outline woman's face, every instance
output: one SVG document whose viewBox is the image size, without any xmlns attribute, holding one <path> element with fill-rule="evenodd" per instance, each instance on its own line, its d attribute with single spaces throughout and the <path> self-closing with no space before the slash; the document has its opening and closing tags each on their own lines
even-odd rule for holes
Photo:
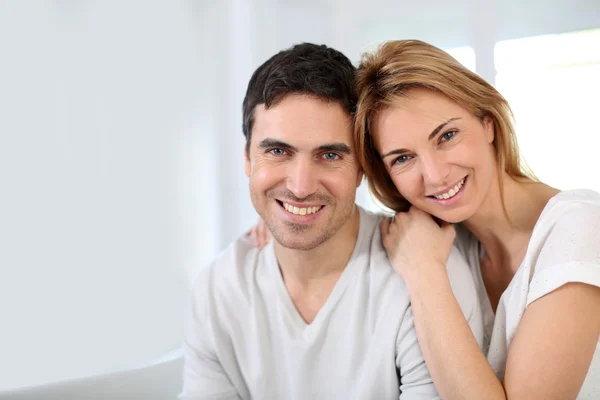
<svg viewBox="0 0 600 400">
<path fill-rule="evenodd" d="M 372 133 L 375 145 L 384 162 L 386 168 L 400 194 L 413 205 L 447 222 L 456 223 L 466 220 L 478 210 L 486 197 L 493 181 L 496 168 L 493 143 L 495 131 L 491 117 L 484 117 L 483 121 L 444 96 L 432 91 L 421 89 L 411 89 L 406 96 L 391 107 L 384 109 L 376 114 L 372 124 Z"/>
</svg>

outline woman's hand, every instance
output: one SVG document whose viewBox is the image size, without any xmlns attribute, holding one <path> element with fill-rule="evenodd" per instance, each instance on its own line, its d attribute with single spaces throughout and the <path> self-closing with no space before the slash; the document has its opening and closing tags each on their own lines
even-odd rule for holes
<svg viewBox="0 0 600 400">
<path fill-rule="evenodd" d="M 381 222 L 381 231 L 383 243 L 389 258 L 396 272 L 406 280 L 416 274 L 422 273 L 427 268 L 437 268 L 441 265 L 445 268 L 455 236 L 455 231 L 453 225 L 443 222 L 439 226 L 432 216 L 415 207 L 411 207 L 408 212 L 397 213 L 393 219 L 387 219 Z"/>
<path fill-rule="evenodd" d="M 251 228 L 247 233 L 253 240 L 255 246 L 261 249 L 267 245 L 271 239 L 271 234 L 263 220 L 259 219 L 256 224 L 256 225 Z"/>
</svg>

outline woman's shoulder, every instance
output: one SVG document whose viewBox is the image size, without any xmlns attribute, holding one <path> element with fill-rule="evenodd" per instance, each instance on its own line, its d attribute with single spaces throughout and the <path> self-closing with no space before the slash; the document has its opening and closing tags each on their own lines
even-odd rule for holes
<svg viewBox="0 0 600 400">
<path fill-rule="evenodd" d="M 568 228 L 572 229 L 592 227 L 599 222 L 600 216 L 600 193 L 593 190 L 585 189 L 573 189 L 559 192 L 550 199 L 541 214 L 536 225 L 535 230 L 543 230 L 554 229 L 557 227 L 564 229 Z M 594 228 L 600 229 L 600 226 Z"/>
<path fill-rule="evenodd" d="M 588 189 L 573 189 L 559 192 L 550 199 L 548 203 L 549 205 L 566 204 L 571 204 L 569 203 L 578 204 L 587 204 L 591 205 L 600 206 L 600 193 L 594 190 Z"/>
<path fill-rule="evenodd" d="M 578 282 L 590 284 L 594 286 L 600 286 L 600 193 L 590 190 L 567 190 L 559 193 L 552 197 L 539 218 L 531 238 L 524 263 L 530 265 L 530 286 L 527 305 L 544 295 L 569 282 Z"/>
</svg>

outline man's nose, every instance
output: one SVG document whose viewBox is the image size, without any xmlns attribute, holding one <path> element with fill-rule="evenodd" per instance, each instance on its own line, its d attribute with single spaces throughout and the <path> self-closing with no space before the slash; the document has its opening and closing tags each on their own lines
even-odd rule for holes
<svg viewBox="0 0 600 400">
<path fill-rule="evenodd" d="M 313 161 L 307 158 L 299 157 L 289 165 L 288 177 L 287 182 L 287 187 L 297 198 L 302 199 L 307 197 L 317 191 L 318 181 L 318 171 Z"/>
</svg>

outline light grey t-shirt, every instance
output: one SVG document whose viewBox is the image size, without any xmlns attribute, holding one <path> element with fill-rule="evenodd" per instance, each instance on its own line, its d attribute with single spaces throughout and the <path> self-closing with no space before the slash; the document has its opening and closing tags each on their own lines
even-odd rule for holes
<svg viewBox="0 0 600 400">
<path fill-rule="evenodd" d="M 184 335 L 184 387 L 180 399 L 276 399 L 295 400 L 318 399 L 437 399 L 438 395 L 425 364 L 417 340 L 407 290 L 402 279 L 393 271 L 381 242 L 379 227 L 380 217 L 360 209 L 360 227 L 357 242 L 352 257 L 325 303 L 312 323 L 306 324 L 295 307 L 284 284 L 276 258 L 272 242 L 261 251 L 255 248 L 249 238 L 242 237 L 225 250 L 212 265 L 202 270 L 194 285 Z M 473 280 L 465 261 L 457 250 L 453 249 L 447 266 L 455 294 L 480 344 L 483 336 L 483 322 Z"/>
<path fill-rule="evenodd" d="M 600 194 L 590 190 L 571 190 L 561 192 L 550 199 L 536 223 L 524 259 L 501 298 L 494 314 L 482 279 L 479 262 L 480 245 L 477 239 L 463 226 L 457 226 L 457 238 L 455 243 L 467 259 L 472 270 L 478 290 L 485 326 L 485 338 L 483 348 L 489 362 L 499 378 L 503 380 L 509 350 L 525 310 L 532 302 L 570 282 L 578 282 L 600 287 Z M 600 339 L 588 372 L 577 399 L 600 399 Z"/>
</svg>

